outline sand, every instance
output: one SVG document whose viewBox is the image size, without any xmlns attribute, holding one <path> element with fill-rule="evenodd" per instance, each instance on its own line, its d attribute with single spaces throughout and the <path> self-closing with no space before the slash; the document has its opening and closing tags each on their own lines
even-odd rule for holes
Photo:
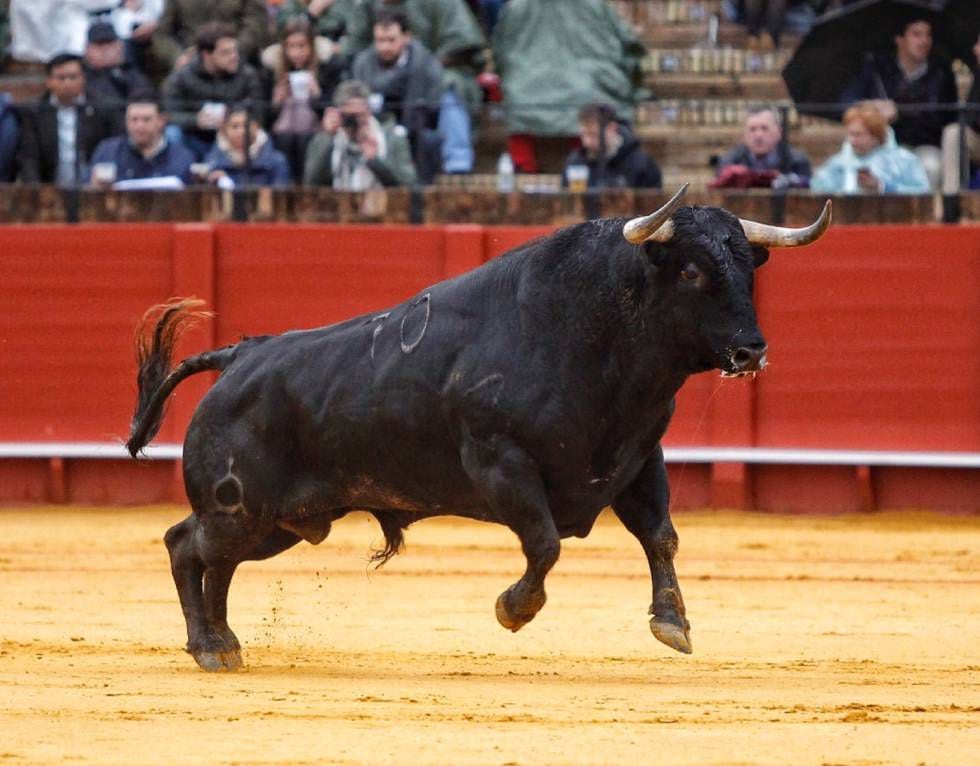
<svg viewBox="0 0 980 766">
<path fill-rule="evenodd" d="M 524 569 L 515 537 L 500 527 L 448 519 L 424 521 L 408 531 L 408 549 L 378 572 L 366 565 L 370 547 L 382 541 L 373 519 L 357 514 L 337 523 L 330 538 L 318 547 L 304 545 L 268 561 L 242 565 L 231 588 L 229 620 L 242 642 L 247 668 L 235 674 L 204 674 L 182 650 L 185 634 L 161 534 L 187 511 L 170 507 L 141 509 L 29 508 L 0 513 L 0 764 L 55 763 L 182 764 L 186 763 L 435 764 L 980 764 L 980 518 L 880 515 L 825 518 L 706 513 L 674 515 L 682 545 L 676 566 L 692 623 L 693 656 L 678 655 L 656 641 L 648 631 L 649 576 L 638 543 L 610 516 L 603 516 L 589 539 L 565 541 L 561 558 L 548 580 L 549 604 L 517 635 L 500 628 L 494 617 L 494 600 Z"/>
</svg>

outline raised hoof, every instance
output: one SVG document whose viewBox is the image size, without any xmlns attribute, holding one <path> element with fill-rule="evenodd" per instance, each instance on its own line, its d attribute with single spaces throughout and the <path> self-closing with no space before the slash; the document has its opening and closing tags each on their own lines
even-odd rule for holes
<svg viewBox="0 0 980 766">
<path fill-rule="evenodd" d="M 517 631 L 526 624 L 530 620 L 522 620 L 512 617 L 508 611 L 505 602 L 505 598 L 507 590 L 498 597 L 495 607 L 496 618 L 503 627 L 513 632 Z"/>
<path fill-rule="evenodd" d="M 676 651 L 687 654 L 692 654 L 692 648 L 689 629 L 684 629 L 672 623 L 664 622 L 651 619 L 650 624 L 651 631 L 655 638 Z"/>
<path fill-rule="evenodd" d="M 228 651 L 190 651 L 195 660 L 201 669 L 210 672 L 235 671 L 243 667 L 243 663 L 240 650 L 230 650 Z"/>
</svg>

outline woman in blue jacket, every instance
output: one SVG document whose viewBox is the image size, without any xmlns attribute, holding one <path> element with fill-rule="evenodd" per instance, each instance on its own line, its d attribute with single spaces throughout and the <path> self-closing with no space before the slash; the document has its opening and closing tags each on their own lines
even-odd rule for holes
<svg viewBox="0 0 980 766">
<path fill-rule="evenodd" d="M 925 194 L 930 192 L 930 186 L 923 164 L 916 155 L 896 143 L 894 133 L 877 107 L 869 102 L 861 102 L 849 108 L 842 119 L 848 133 L 840 151 L 825 162 L 812 177 L 810 186 L 813 191 L 836 193 L 892 193 Z"/>
<path fill-rule="evenodd" d="M 213 183 L 252 186 L 288 186 L 291 180 L 287 159 L 272 145 L 268 135 L 250 115 L 245 106 L 233 106 L 228 109 L 222 121 L 214 146 L 205 158 L 205 162 L 211 166 L 209 180 Z M 244 149 L 247 131 L 250 143 L 247 164 Z"/>
</svg>

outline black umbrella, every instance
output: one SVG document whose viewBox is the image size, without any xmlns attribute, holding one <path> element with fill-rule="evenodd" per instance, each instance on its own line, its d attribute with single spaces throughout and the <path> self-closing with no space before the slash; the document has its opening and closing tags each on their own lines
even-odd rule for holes
<svg viewBox="0 0 980 766">
<path fill-rule="evenodd" d="M 973 48 L 980 33 L 980 0 L 947 0 L 944 4 L 941 19 L 941 24 L 947 32 L 951 55 L 961 60 L 970 67 L 974 67 L 977 63 Z"/>
<path fill-rule="evenodd" d="M 934 46 L 941 49 L 947 45 L 941 17 L 935 6 L 925 0 L 862 0 L 821 16 L 800 44 L 783 71 L 783 78 L 799 112 L 838 120 L 842 112 L 838 105 L 842 92 L 859 72 L 868 53 L 894 49 L 894 39 L 903 21 L 913 17 L 920 17 L 930 21 L 933 28 Z M 980 3 L 980 0 L 966 0 L 965 4 Z"/>
</svg>

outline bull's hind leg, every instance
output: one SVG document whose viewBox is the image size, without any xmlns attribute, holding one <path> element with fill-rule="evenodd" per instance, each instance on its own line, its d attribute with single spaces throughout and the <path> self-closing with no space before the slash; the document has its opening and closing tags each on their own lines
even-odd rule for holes
<svg viewBox="0 0 980 766">
<path fill-rule="evenodd" d="M 208 640 L 191 652 L 200 666 L 207 670 L 236 670 L 242 666 L 240 643 L 227 622 L 227 597 L 230 583 L 239 563 L 250 560 L 260 560 L 269 558 L 297 544 L 301 538 L 287 530 L 277 529 L 256 545 L 249 543 L 250 549 L 242 555 L 231 557 L 208 566 L 204 574 L 203 589 L 205 613 L 208 625 Z"/>
<path fill-rule="evenodd" d="M 172 571 L 187 625 L 187 650 L 202 669 L 209 670 L 234 670 L 242 666 L 240 644 L 227 623 L 227 594 L 233 574 L 241 561 L 268 558 L 296 544 L 301 538 L 289 531 L 278 529 L 262 533 L 246 532 L 233 517 L 202 516 L 192 515 L 168 531 L 164 539 L 170 553 Z"/>
<path fill-rule="evenodd" d="M 651 631 L 657 639 L 679 652 L 691 653 L 690 624 L 686 618 L 686 611 L 673 563 L 679 541 L 668 512 L 669 489 L 662 451 L 658 448 L 634 482 L 615 501 L 613 509 L 629 531 L 638 538 L 647 556 L 653 583 L 653 599 L 649 612 L 652 616 L 650 622 Z"/>
<path fill-rule="evenodd" d="M 464 442 L 462 453 L 463 464 L 475 486 L 488 501 L 493 513 L 493 520 L 506 524 L 519 536 L 528 566 L 523 576 L 499 596 L 496 603 L 496 616 L 501 625 L 515 632 L 529 622 L 546 603 L 544 580 L 560 554 L 560 537 L 553 520 L 539 472 L 529 456 L 505 437 L 492 437 L 485 440 L 469 438 Z"/>
</svg>

